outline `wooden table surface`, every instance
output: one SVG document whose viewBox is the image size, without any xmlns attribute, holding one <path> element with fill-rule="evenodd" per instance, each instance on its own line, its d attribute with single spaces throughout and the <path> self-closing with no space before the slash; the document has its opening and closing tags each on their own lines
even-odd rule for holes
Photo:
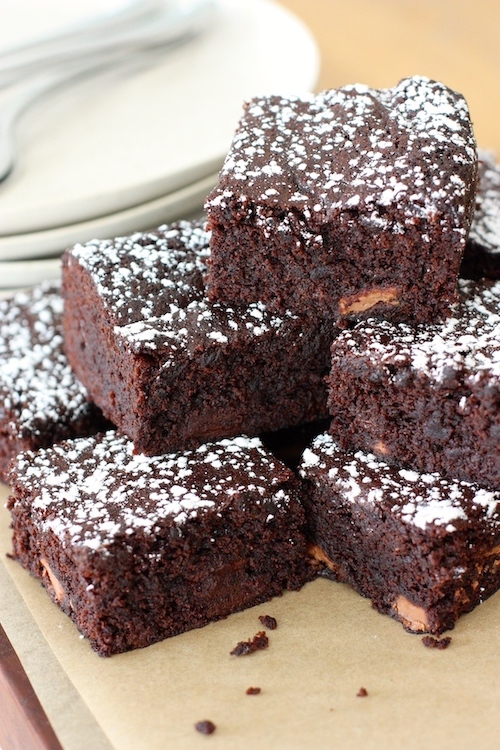
<svg viewBox="0 0 500 750">
<path fill-rule="evenodd" d="M 500 130 L 497 117 L 500 95 L 500 2 L 496 0 L 477 0 L 473 3 L 462 0 L 344 0 L 281 0 L 282 4 L 302 18 L 316 36 L 321 56 L 321 67 L 317 90 L 358 82 L 377 87 L 389 87 L 407 75 L 422 74 L 442 81 L 463 94 L 469 103 L 479 146 L 500 153 Z M 60 748 L 59 744 L 23 671 L 22 666 L 4 633 L 0 627 L 0 745 L 3 749 Z"/>
<path fill-rule="evenodd" d="M 22 665 L 4 630 L 0 624 L 0 747 L 4 750 L 15 748 L 22 750 L 59 750 L 61 746 L 30 683 Z"/>
</svg>

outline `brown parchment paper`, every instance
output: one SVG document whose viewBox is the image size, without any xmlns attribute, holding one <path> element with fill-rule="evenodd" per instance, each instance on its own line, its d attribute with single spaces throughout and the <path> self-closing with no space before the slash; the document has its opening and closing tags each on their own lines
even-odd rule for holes
<svg viewBox="0 0 500 750">
<path fill-rule="evenodd" d="M 21 657 L 50 720 L 66 748 L 116 748 L 127 750 L 205 747 L 222 749 L 289 748 L 424 748 L 498 748 L 500 723 L 500 594 L 462 618 L 453 632 L 448 650 L 425 649 L 420 636 L 407 634 L 398 623 L 373 611 L 369 603 L 346 586 L 322 579 L 265 604 L 142 650 L 105 659 L 98 657 L 64 614 L 50 600 L 40 584 L 4 554 L 10 550 L 9 514 L 3 507 L 0 516 L 0 555 L 2 562 L 2 623 L 12 641 L 19 641 L 19 623 L 23 622 Z M 278 620 L 278 629 L 269 632 L 270 648 L 247 657 L 229 656 L 237 641 L 251 637 L 262 628 L 257 616 L 268 613 Z M 210 719 L 218 728 L 209 738 L 194 730 L 195 721 Z M 260 695 L 246 695 L 247 687 L 261 687 Z M 369 692 L 365 698 L 356 696 L 362 686 Z M 4 612 L 3 603 L 10 598 L 10 609 Z"/>
</svg>

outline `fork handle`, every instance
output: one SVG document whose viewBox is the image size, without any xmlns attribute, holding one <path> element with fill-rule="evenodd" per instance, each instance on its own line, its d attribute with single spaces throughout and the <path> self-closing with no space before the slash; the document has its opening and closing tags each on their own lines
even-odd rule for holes
<svg viewBox="0 0 500 750">
<path fill-rule="evenodd" d="M 146 46 L 169 45 L 190 34 L 198 33 L 206 22 L 212 9 L 212 3 L 205 0 L 197 0 L 188 7 L 175 8 L 159 13 L 152 13 L 154 3 L 158 6 L 158 0 L 149 0 L 150 12 L 142 17 L 141 22 L 134 25 L 128 24 L 106 31 L 104 27 L 101 33 L 85 33 L 69 35 L 62 35 L 53 43 L 36 45 L 28 48 L 21 54 L 0 57 L 0 89 L 11 85 L 24 77 L 38 72 L 42 68 L 51 68 L 90 56 L 105 54 L 121 54 L 132 53 Z"/>
</svg>

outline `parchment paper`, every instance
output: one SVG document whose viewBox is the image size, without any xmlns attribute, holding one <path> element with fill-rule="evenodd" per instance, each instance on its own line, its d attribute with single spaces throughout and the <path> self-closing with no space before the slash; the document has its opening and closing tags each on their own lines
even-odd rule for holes
<svg viewBox="0 0 500 750">
<path fill-rule="evenodd" d="M 421 637 L 406 633 L 398 623 L 373 611 L 369 603 L 346 586 L 322 579 L 265 604 L 142 650 L 105 659 L 97 656 L 65 615 L 51 601 L 39 583 L 5 555 L 10 549 L 9 515 L 3 508 L 0 517 L 0 549 L 2 564 L 2 624 L 18 651 L 50 720 L 66 748 L 117 748 L 125 750 L 203 747 L 209 741 L 211 747 L 247 750 L 259 747 L 286 748 L 425 748 L 498 748 L 500 684 L 500 598 L 498 594 L 459 621 L 447 650 L 425 649 Z M 246 657 L 229 656 L 233 647 L 262 629 L 257 615 L 270 614 L 278 620 L 278 629 L 269 632 L 269 648 Z M 216 724 L 216 732 L 208 737 L 196 733 L 194 723 L 207 718 Z M 261 687 L 260 695 L 246 695 L 247 687 Z M 22 648 L 18 645 L 20 621 L 23 625 Z M 365 698 L 356 695 L 362 686 L 369 692 Z"/>
</svg>

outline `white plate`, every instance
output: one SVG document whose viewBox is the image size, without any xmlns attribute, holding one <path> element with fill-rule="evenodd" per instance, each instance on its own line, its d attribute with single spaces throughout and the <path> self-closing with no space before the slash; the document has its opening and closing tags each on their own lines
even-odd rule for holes
<svg viewBox="0 0 500 750">
<path fill-rule="evenodd" d="M 314 41 L 304 25 L 285 9 L 267 0 L 219 0 L 209 27 L 199 36 L 165 56 L 162 62 L 132 75 L 109 77 L 80 84 L 46 98 L 27 112 L 19 128 L 20 160 L 18 168 L 0 187 L 0 236 L 24 234 L 84 221 L 117 212 L 160 197 L 213 173 L 220 167 L 240 115 L 243 99 L 263 93 L 299 93 L 313 88 L 318 72 L 318 54 Z"/>
<path fill-rule="evenodd" d="M 1 292 L 6 296 L 18 289 L 28 287 L 47 279 L 54 279 L 60 277 L 61 258 L 59 258 L 36 260 L 38 261 L 15 261 L 9 264 L 4 262 L 0 264 Z"/>
<path fill-rule="evenodd" d="M 156 227 L 161 224 L 194 214 L 201 214 L 205 198 L 216 182 L 218 176 L 214 174 L 179 191 L 128 210 L 93 220 L 41 232 L 0 239 L 0 268 L 0 289 L 27 286 L 47 278 L 51 278 L 58 275 L 59 258 L 46 258 L 46 256 L 59 254 L 66 248 L 78 242 L 84 242 L 96 238 L 110 238 Z M 8 258 L 23 257 L 23 252 L 32 257 L 43 256 L 39 259 L 15 260 L 4 260 Z"/>
</svg>

